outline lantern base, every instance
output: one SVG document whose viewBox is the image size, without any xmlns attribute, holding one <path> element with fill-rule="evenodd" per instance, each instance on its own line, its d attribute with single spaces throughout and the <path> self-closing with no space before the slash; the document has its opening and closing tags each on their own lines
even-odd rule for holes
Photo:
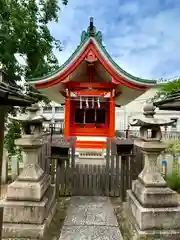
<svg viewBox="0 0 180 240">
<path fill-rule="evenodd" d="M 134 220 L 133 224 L 139 235 L 139 237 L 151 237 L 154 239 L 158 239 L 163 237 L 163 239 L 180 239 L 180 206 L 174 207 L 144 207 L 138 200 L 132 190 L 128 190 L 127 193 L 127 203 L 129 210 L 129 212 Z M 169 237 L 172 232 L 174 237 L 175 238 L 167 238 Z M 142 239 L 140 238 L 133 238 L 133 240 L 138 239 Z"/>
<path fill-rule="evenodd" d="M 175 240 L 179 240 L 180 238 L 180 229 L 170 230 L 168 229 L 162 230 L 163 229 L 159 230 L 154 229 L 152 230 L 140 230 L 140 229 L 135 218 L 132 213 L 127 202 L 123 204 L 123 209 L 121 213 L 123 217 L 123 222 L 121 226 L 121 223 L 120 223 L 122 230 L 123 228 L 129 238 L 127 239 L 136 240 L 142 240 L 146 239 L 161 240 L 159 239 L 168 240 L 172 239 Z"/>
<path fill-rule="evenodd" d="M 44 236 L 45 231 L 51 222 L 56 210 L 55 187 L 51 185 L 44 196 L 40 202 L 22 201 L 12 201 L 6 200 L 1 204 L 4 208 L 3 230 L 2 235 L 3 239 L 22 239 L 26 240 L 31 239 L 31 240 L 40 239 Z"/>
<path fill-rule="evenodd" d="M 48 188 L 50 184 L 51 180 L 50 176 L 47 174 L 43 174 L 39 181 L 22 181 L 18 180 L 18 179 L 9 185 L 7 191 L 7 199 L 10 200 L 18 200 L 35 201 L 39 201 L 43 198 L 42 197 Z"/>
<path fill-rule="evenodd" d="M 174 207 L 178 206 L 178 202 L 177 193 L 169 188 L 167 187 L 148 187 L 144 186 L 142 182 L 138 179 L 132 182 L 132 190 L 138 201 L 145 207 Z"/>
</svg>

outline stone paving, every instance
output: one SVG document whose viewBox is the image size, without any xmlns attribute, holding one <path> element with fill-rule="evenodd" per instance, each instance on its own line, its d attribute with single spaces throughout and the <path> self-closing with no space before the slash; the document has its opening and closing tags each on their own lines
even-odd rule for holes
<svg viewBox="0 0 180 240">
<path fill-rule="evenodd" d="M 61 233 L 59 240 L 123 240 L 122 236 L 120 232 L 115 214 L 109 198 L 103 197 L 72 197 L 67 213 L 67 216 L 63 227 Z"/>
</svg>

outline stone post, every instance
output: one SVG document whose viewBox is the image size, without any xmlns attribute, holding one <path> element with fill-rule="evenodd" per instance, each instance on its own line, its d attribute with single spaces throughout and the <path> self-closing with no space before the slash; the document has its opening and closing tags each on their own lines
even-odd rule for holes
<svg viewBox="0 0 180 240">
<path fill-rule="evenodd" d="M 11 156 L 11 177 L 12 181 L 15 181 L 17 178 L 19 174 L 19 164 L 17 155 L 13 156 Z"/>
<path fill-rule="evenodd" d="M 2 184 L 6 184 L 8 179 L 8 163 L 9 157 L 7 152 L 4 148 L 3 154 L 2 165 L 2 169 L 1 182 Z"/>
<path fill-rule="evenodd" d="M 51 221 L 52 218 L 55 211 L 55 187 L 50 184 L 51 182 L 50 176 L 41 169 L 38 163 L 38 157 L 40 149 L 43 145 L 42 134 L 42 124 L 45 118 L 36 115 L 38 109 L 36 105 L 34 105 L 28 108 L 28 114 L 15 119 L 20 122 L 22 126 L 22 137 L 16 140 L 16 145 L 22 149 L 23 155 L 26 158 L 24 167 L 21 173 L 15 181 L 8 186 L 6 200 L 2 202 L 4 209 L 3 239 L 8 239 L 12 238 L 19 239 L 38 239 L 43 237 L 45 230 Z"/>
<path fill-rule="evenodd" d="M 127 203 L 130 210 L 130 214 L 136 234 L 133 239 L 145 239 L 142 237 L 149 237 L 153 239 L 164 239 L 162 240 L 171 239 L 176 240 L 180 239 L 180 208 L 179 206 L 176 192 L 167 187 L 167 184 L 160 172 L 157 162 L 158 157 L 162 151 L 166 148 L 166 144 L 161 141 L 162 135 L 160 126 L 167 126 L 173 124 L 172 120 L 168 122 L 163 119 L 158 119 L 154 117 L 155 109 L 153 105 L 150 104 L 144 107 L 144 116 L 134 120 L 130 125 L 140 126 L 140 139 L 135 140 L 135 144 L 141 148 L 145 156 L 145 163 L 144 168 L 132 185 L 132 190 L 127 190 Z"/>
<path fill-rule="evenodd" d="M 7 110 L 6 106 L 0 104 L 0 175 L 1 175 L 2 175 L 2 163 L 3 155 L 4 139 L 4 132 L 5 128 L 4 130 L 5 122 L 5 115 Z M 2 232 L 3 216 L 3 208 L 4 207 L 0 206 L 0 239 L 2 239 Z M 0 83 L 2 80 L 2 75 L 0 72 Z M 1 176 L 0 176 L 0 187 L 1 185 Z M 0 188 L 0 196 L 1 194 L 1 187 Z"/>
</svg>

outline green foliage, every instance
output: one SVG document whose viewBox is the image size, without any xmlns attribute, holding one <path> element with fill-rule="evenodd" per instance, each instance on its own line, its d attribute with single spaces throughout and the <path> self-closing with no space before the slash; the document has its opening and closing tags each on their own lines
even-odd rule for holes
<svg viewBox="0 0 180 240">
<path fill-rule="evenodd" d="M 63 0 L 63 4 L 66 5 L 68 4 L 68 0 Z"/>
<path fill-rule="evenodd" d="M 171 175 L 167 175 L 166 180 L 168 185 L 171 189 L 180 193 L 180 178 L 179 174 L 175 171 L 173 171 Z"/>
<path fill-rule="evenodd" d="M 27 78 L 43 76 L 49 72 L 55 70 L 58 66 L 58 61 L 53 52 L 53 47 L 61 51 L 61 46 L 60 41 L 54 38 L 51 34 L 48 25 L 51 22 L 58 22 L 58 17 L 60 8 L 58 0 L 0 0 L 0 67 L 8 76 L 10 82 L 13 83 L 21 79 L 22 77 Z M 13 123 L 9 127 L 9 131 L 5 139 L 5 146 L 8 150 L 10 154 L 14 154 L 14 139 L 19 135 L 19 129 L 17 125 Z M 45 97 L 38 93 L 39 92 L 28 85 L 24 85 L 24 91 L 31 96 L 35 97 L 37 101 L 45 100 L 48 101 Z M 26 64 L 20 64 L 17 59 L 17 55 L 22 56 L 25 60 Z M 68 0 L 61 0 L 62 4 L 67 5 Z"/>
<path fill-rule="evenodd" d="M 165 149 L 165 153 L 171 154 L 172 155 L 174 159 L 173 158 L 172 174 L 167 175 L 166 178 L 167 183 L 170 188 L 180 193 L 180 179 L 179 172 L 178 159 L 177 159 L 180 155 L 180 141 L 178 140 L 176 141 L 170 141 L 168 142 L 168 146 L 166 150 Z"/>
<path fill-rule="evenodd" d="M 58 62 L 56 57 L 53 52 L 54 47 L 61 51 L 60 41 L 55 39 L 51 34 L 48 28 L 48 23 L 53 21 L 57 22 L 58 20 L 59 9 L 58 0 L 0 0 L 0 61 L 2 68 L 8 75 L 12 82 L 21 78 L 18 76 L 31 77 L 36 77 L 44 75 L 58 67 Z M 20 65 L 16 58 L 17 53 L 25 59 L 26 59 L 26 65 Z M 66 5 L 68 1 L 61 1 Z M 42 98 L 36 94 L 38 100 Z M 28 87 L 27 91 L 30 92 L 31 89 Z"/>
<path fill-rule="evenodd" d="M 179 89 L 180 91 L 180 79 L 176 79 L 175 81 L 169 82 L 165 84 L 162 85 L 161 92 L 164 93 L 171 94 L 177 92 Z"/>
<path fill-rule="evenodd" d="M 140 240 L 154 240 L 150 237 L 141 237 Z"/>
<path fill-rule="evenodd" d="M 168 146 L 165 151 L 165 153 L 171 154 L 174 158 L 176 158 L 180 156 L 180 141 L 178 140 L 175 141 L 173 140 L 171 141 L 169 141 L 167 142 Z"/>
<path fill-rule="evenodd" d="M 17 149 L 16 145 L 15 147 L 15 142 L 14 144 L 15 139 L 17 139 L 21 137 L 21 133 L 20 124 L 17 122 L 13 120 L 9 120 L 11 121 L 8 123 L 6 127 L 8 130 L 7 134 L 5 136 L 4 141 L 4 145 L 8 152 L 10 156 L 13 155 L 18 154 L 19 156 L 18 152 L 19 154 L 19 149 Z"/>
<path fill-rule="evenodd" d="M 168 95 L 170 95 L 174 93 L 175 93 L 180 90 L 180 78 L 178 79 L 176 79 L 176 80 L 165 83 L 162 84 L 159 90 L 152 99 L 153 102 L 157 101 L 161 99 L 162 101 L 162 99 L 166 99 Z"/>
</svg>

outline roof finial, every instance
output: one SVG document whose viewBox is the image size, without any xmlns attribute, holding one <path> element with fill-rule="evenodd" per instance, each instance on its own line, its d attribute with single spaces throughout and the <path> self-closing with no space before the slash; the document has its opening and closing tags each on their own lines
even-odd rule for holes
<svg viewBox="0 0 180 240">
<path fill-rule="evenodd" d="M 94 36 L 96 32 L 96 30 L 93 23 L 93 17 L 90 17 L 90 21 L 89 30 L 89 36 Z"/>
<path fill-rule="evenodd" d="M 94 28 L 93 21 L 93 17 L 90 17 L 90 31 L 93 31 L 93 26 Z"/>
<path fill-rule="evenodd" d="M 90 17 L 90 23 L 87 29 L 87 31 L 83 31 L 81 35 L 81 42 L 85 41 L 87 38 L 91 37 L 95 37 L 98 42 L 101 43 L 102 43 L 102 35 L 100 31 L 99 30 L 96 34 L 96 27 L 94 25 L 93 21 L 93 17 Z"/>
</svg>

